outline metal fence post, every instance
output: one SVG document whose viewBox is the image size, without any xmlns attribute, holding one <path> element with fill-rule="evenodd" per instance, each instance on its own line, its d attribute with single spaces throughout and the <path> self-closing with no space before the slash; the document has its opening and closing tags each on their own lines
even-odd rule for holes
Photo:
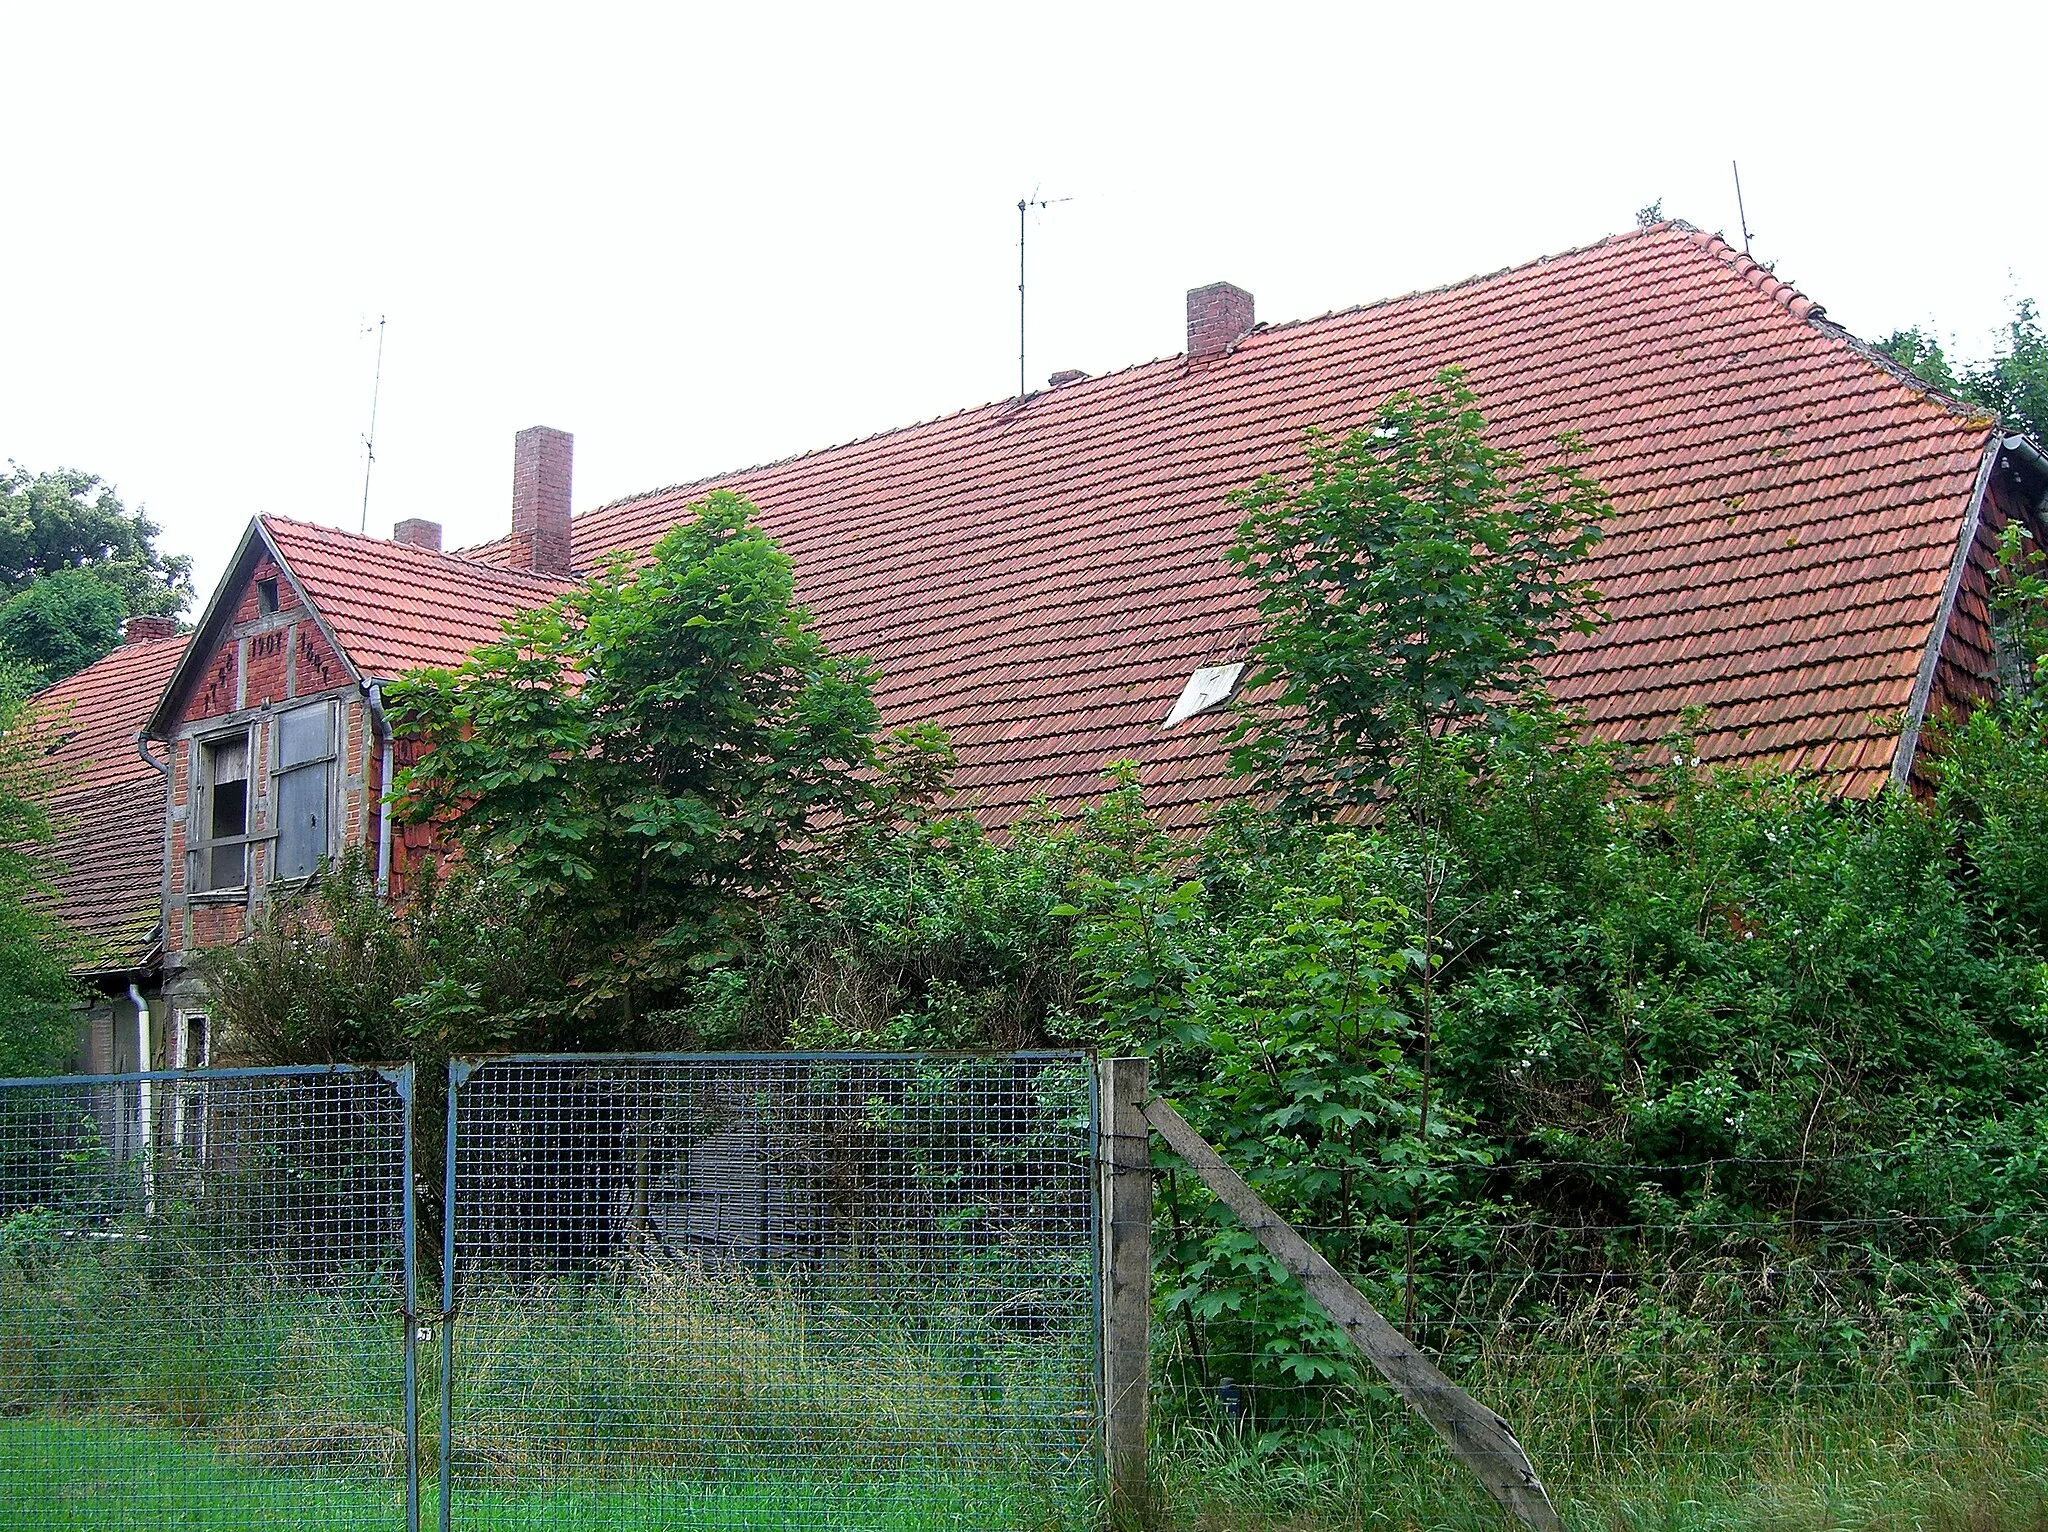
<svg viewBox="0 0 2048 1532">
<path fill-rule="evenodd" d="M 1097 1161 L 1103 1238 L 1100 1262 L 1103 1442 L 1108 1481 L 1108 1508 L 1112 1527 L 1138 1527 L 1146 1518 L 1149 1498 L 1147 1469 L 1152 1182 L 1145 1106 L 1148 1093 L 1148 1061 L 1142 1057 L 1097 1060 L 1098 1132 Z"/>
<path fill-rule="evenodd" d="M 454 1327 L 456 1303 L 456 1258 L 458 1107 L 461 1088 L 478 1067 L 474 1060 L 451 1059 L 448 1064 L 445 1114 L 442 1282 L 440 1323 L 441 1361 L 439 1385 L 438 1532 L 450 1532 L 452 1515 Z"/>
<path fill-rule="evenodd" d="M 390 1082 L 403 1104 L 402 1186 L 403 1293 L 402 1298 L 404 1419 L 407 1532 L 419 1532 L 419 1435 L 417 1369 L 418 1318 L 417 1311 L 415 1180 L 415 1071 L 411 1062 L 380 1072 Z"/>
</svg>

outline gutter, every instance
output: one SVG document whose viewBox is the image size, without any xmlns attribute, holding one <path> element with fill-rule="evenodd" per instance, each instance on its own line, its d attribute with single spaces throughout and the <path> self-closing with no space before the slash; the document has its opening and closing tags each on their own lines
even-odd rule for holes
<svg viewBox="0 0 2048 1532">
<path fill-rule="evenodd" d="M 1981 526 L 1983 506 L 1995 467 L 2010 443 L 2001 433 L 1994 433 L 1986 444 L 1976 482 L 1925 649 L 1892 766 L 1891 779 L 1898 787 L 1907 787 L 1956 600 Z"/>
<path fill-rule="evenodd" d="M 380 900 L 388 899 L 390 878 L 391 848 L 391 821 L 389 799 L 392 784 L 393 746 L 392 733 L 384 707 L 380 682 L 370 682 L 365 691 L 367 708 L 381 744 L 380 786 L 378 803 L 379 817 L 376 893 Z"/>
<path fill-rule="evenodd" d="M 2016 434 L 2004 437 L 2002 444 L 2004 450 L 2016 456 L 2032 470 L 2039 479 L 2048 481 L 2048 456 L 2025 435 Z"/>
</svg>

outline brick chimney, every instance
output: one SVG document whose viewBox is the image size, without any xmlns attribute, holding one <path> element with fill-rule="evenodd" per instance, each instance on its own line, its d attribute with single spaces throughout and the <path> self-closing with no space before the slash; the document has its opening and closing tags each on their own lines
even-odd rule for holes
<svg viewBox="0 0 2048 1532">
<path fill-rule="evenodd" d="M 393 533 L 393 541 L 438 552 L 442 549 L 442 526 L 438 522 L 421 518 L 409 518 L 396 523 Z"/>
<path fill-rule="evenodd" d="M 536 572 L 565 576 L 571 572 L 570 508 L 573 436 L 567 432 L 538 425 L 518 432 L 515 438 L 512 532 L 527 539 L 531 550 L 530 567 Z"/>
<path fill-rule="evenodd" d="M 1233 284 L 1218 282 L 1187 292 L 1187 358 L 1190 363 L 1202 363 L 1218 358 L 1251 331 L 1254 325 L 1253 295 Z"/>
<path fill-rule="evenodd" d="M 177 632 L 177 623 L 174 617 L 149 615 L 135 615 L 127 619 L 124 631 L 124 644 L 134 644 L 157 641 L 175 637 Z"/>
</svg>

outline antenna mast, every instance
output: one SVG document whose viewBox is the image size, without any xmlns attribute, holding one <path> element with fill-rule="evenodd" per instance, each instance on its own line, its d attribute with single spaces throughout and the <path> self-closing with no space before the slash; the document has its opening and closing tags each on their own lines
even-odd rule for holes
<svg viewBox="0 0 2048 1532">
<path fill-rule="evenodd" d="M 1738 217 L 1744 243 L 1743 247 L 1745 256 L 1750 256 L 1751 232 L 1746 221 L 1739 175 L 1739 164 L 1731 159 L 1731 168 L 1734 174 L 1735 189 L 1738 202 Z"/>
<path fill-rule="evenodd" d="M 1044 209 L 1052 205 L 1072 201 L 1071 197 L 1047 200 L 1038 198 L 1038 191 L 1035 187 L 1031 196 L 1020 200 L 1017 204 L 1019 219 L 1019 357 L 1019 384 L 1017 398 L 1021 402 L 1027 393 L 1025 347 L 1025 259 L 1027 211 L 1033 207 Z"/>
<path fill-rule="evenodd" d="M 381 360 L 386 320 L 381 315 L 376 325 L 377 337 L 376 363 L 373 378 L 373 396 L 368 430 L 363 439 L 366 457 L 360 531 L 366 532 L 371 471 L 374 464 L 374 439 L 378 402 L 381 386 Z"/>
</svg>

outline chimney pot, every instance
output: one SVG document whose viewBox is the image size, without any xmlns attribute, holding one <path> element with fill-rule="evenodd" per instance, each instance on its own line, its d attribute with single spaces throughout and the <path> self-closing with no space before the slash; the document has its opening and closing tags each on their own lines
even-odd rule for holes
<svg viewBox="0 0 2048 1532">
<path fill-rule="evenodd" d="M 529 567 L 536 572 L 566 577 L 572 570 L 570 512 L 573 438 L 570 433 L 541 425 L 517 432 L 515 442 L 512 532 L 527 539 L 530 555 Z"/>
<path fill-rule="evenodd" d="M 1253 294 L 1226 281 L 1190 290 L 1187 294 L 1187 357 L 1190 362 L 1205 362 L 1221 356 L 1255 327 Z"/>
<path fill-rule="evenodd" d="M 393 533 L 393 541 L 438 552 L 442 549 L 442 524 L 432 520 L 420 518 L 409 518 L 396 523 Z"/>
<path fill-rule="evenodd" d="M 177 623 L 174 617 L 151 615 L 135 615 L 127 619 L 124 631 L 124 644 L 134 644 L 157 641 L 177 636 Z"/>
</svg>

